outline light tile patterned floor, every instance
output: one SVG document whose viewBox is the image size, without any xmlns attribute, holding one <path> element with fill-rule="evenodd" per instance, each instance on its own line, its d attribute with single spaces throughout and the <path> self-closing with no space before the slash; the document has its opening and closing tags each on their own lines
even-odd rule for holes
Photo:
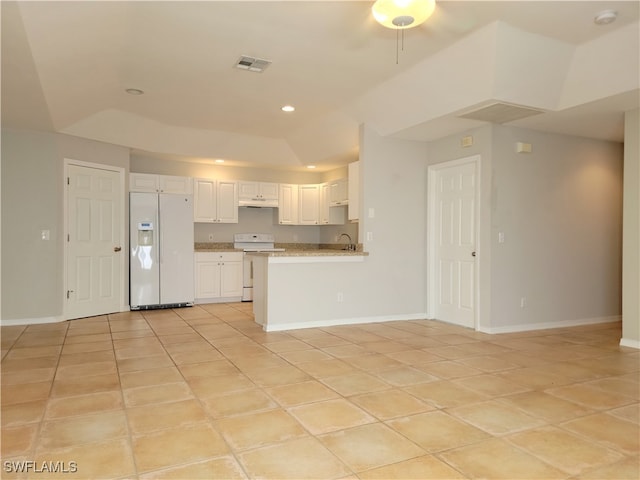
<svg viewBox="0 0 640 480">
<path fill-rule="evenodd" d="M 220 478 L 441 479 L 478 478 L 539 479 L 639 479 L 640 473 L 639 443 L 640 351 L 619 347 L 620 324 L 610 324 L 492 336 L 433 321 L 406 321 L 265 333 L 252 319 L 250 303 L 203 305 L 185 309 L 130 312 L 47 325 L 2 328 L 2 478 Z M 41 471 L 48 469 L 77 467 L 77 474 Z M 9 472 L 24 463 L 31 472 Z"/>
</svg>

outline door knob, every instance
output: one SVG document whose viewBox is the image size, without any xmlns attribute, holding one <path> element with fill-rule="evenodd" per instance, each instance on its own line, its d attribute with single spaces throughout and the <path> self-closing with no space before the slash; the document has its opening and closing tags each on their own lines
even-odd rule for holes
<svg viewBox="0 0 640 480">
<path fill-rule="evenodd" d="M 120 252 L 122 248 L 119 246 L 113 248 L 114 252 Z"/>
<path fill-rule="evenodd" d="M 472 254 L 471 255 L 474 257 L 476 257 L 476 252 L 474 251 L 470 253 Z"/>
</svg>

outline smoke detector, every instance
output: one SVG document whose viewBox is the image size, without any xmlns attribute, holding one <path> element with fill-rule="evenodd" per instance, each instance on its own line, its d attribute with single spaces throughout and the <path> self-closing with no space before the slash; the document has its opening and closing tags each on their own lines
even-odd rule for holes
<svg viewBox="0 0 640 480">
<path fill-rule="evenodd" d="M 238 61 L 235 66 L 236 68 L 260 73 L 264 71 L 272 62 L 268 60 L 251 57 L 242 55 Z"/>
</svg>

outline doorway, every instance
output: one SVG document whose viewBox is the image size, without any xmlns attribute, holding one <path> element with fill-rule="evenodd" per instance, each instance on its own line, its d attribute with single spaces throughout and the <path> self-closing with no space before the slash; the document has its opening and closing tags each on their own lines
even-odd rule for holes
<svg viewBox="0 0 640 480">
<path fill-rule="evenodd" d="M 105 314 L 121 311 L 124 307 L 123 273 L 125 269 L 126 246 L 124 242 L 124 169 L 120 168 L 75 161 L 65 160 L 65 262 L 64 271 L 65 285 L 63 302 L 65 320 Z"/>
<path fill-rule="evenodd" d="M 480 190 L 479 174 L 480 170 L 480 155 L 461 159 L 430 166 L 428 170 L 428 289 L 427 298 L 429 316 L 442 321 L 470 328 L 477 328 L 478 296 L 478 221 Z"/>
</svg>

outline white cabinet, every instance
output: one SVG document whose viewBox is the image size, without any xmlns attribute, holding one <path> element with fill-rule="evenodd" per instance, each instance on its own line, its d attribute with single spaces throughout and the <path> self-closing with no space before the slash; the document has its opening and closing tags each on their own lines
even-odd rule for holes
<svg viewBox="0 0 640 480">
<path fill-rule="evenodd" d="M 194 222 L 201 223 L 238 223 L 238 187 L 237 182 L 200 178 L 194 179 Z"/>
<path fill-rule="evenodd" d="M 279 224 L 286 225 L 294 225 L 298 224 L 298 185 L 290 184 L 279 184 L 279 197 L 278 220 Z"/>
<path fill-rule="evenodd" d="M 349 203 L 348 190 L 348 179 L 343 178 L 330 182 L 329 183 L 329 204 L 332 206 L 337 206 L 346 205 Z"/>
<path fill-rule="evenodd" d="M 298 225 L 319 225 L 320 191 L 320 185 L 312 184 L 307 185 L 299 185 L 298 198 L 299 203 L 298 212 Z"/>
<path fill-rule="evenodd" d="M 338 206 L 331 206 L 330 196 L 331 188 L 331 183 L 325 183 L 320 185 L 319 210 L 319 223 L 325 225 L 341 225 L 345 223 L 346 214 L 345 209 L 347 208 L 346 204 Z"/>
<path fill-rule="evenodd" d="M 359 220 L 360 204 L 359 200 L 360 196 L 359 188 L 360 170 L 360 161 L 349 163 L 348 168 L 348 217 L 349 221 L 357 222 Z"/>
<path fill-rule="evenodd" d="M 181 194 L 193 194 L 193 179 L 189 177 L 150 174 L 136 173 L 130 173 L 129 182 L 129 190 L 132 192 L 170 193 Z"/>
<path fill-rule="evenodd" d="M 277 183 L 252 182 L 248 181 L 239 181 L 238 184 L 239 205 L 276 207 L 278 206 L 279 192 L 279 187 Z"/>
<path fill-rule="evenodd" d="M 242 296 L 242 268 L 243 254 L 239 252 L 195 252 L 195 297 L 196 303 L 231 301 L 239 301 Z"/>
</svg>

